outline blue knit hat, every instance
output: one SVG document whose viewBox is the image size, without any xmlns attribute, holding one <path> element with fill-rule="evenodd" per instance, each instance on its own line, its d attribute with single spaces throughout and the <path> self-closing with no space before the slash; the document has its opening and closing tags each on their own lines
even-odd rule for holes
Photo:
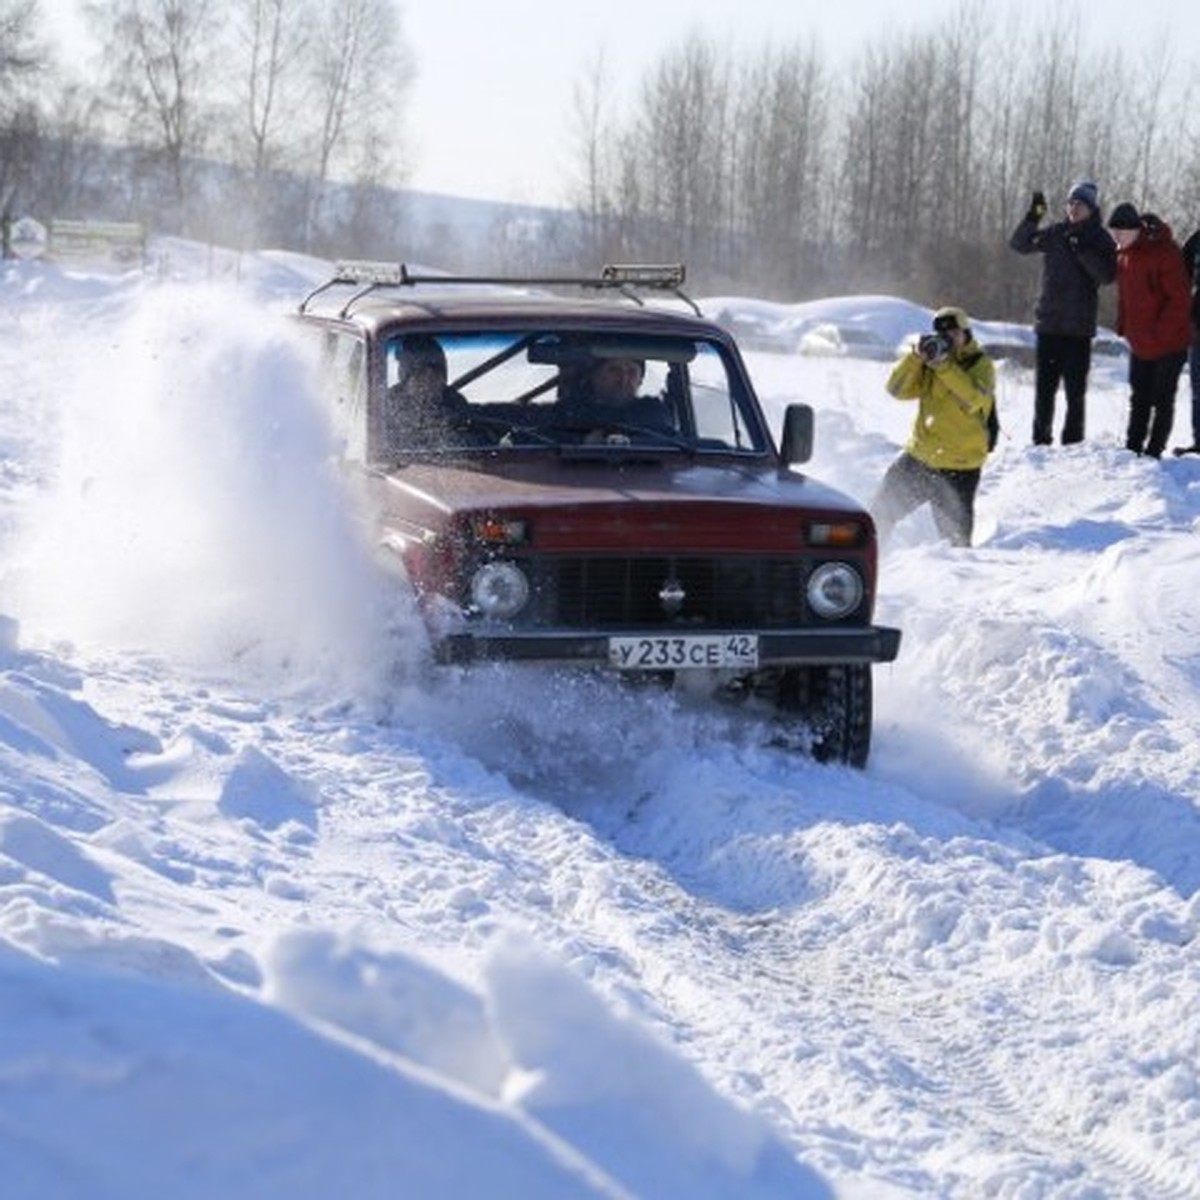
<svg viewBox="0 0 1200 1200">
<path fill-rule="evenodd" d="M 1073 184 L 1068 194 L 1068 201 L 1081 201 L 1094 211 L 1099 211 L 1099 188 L 1093 181 L 1082 180 Z"/>
</svg>

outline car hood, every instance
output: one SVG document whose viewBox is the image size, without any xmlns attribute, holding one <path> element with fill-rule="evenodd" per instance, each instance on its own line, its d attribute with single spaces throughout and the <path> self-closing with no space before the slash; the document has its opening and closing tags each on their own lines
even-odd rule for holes
<svg viewBox="0 0 1200 1200">
<path fill-rule="evenodd" d="M 775 546 L 795 551 L 798 515 L 818 519 L 863 514 L 862 506 L 846 495 L 790 470 L 692 462 L 612 464 L 555 460 L 552 464 L 526 460 L 479 469 L 460 465 L 416 463 L 398 468 L 383 476 L 382 515 L 385 523 L 438 531 L 463 512 L 510 512 L 535 520 L 539 543 L 548 550 L 555 543 L 593 548 L 634 547 L 751 549 Z"/>
</svg>

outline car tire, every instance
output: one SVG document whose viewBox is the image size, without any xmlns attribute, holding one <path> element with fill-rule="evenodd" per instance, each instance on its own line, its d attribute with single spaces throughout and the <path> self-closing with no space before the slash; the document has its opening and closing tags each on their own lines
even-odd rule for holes
<svg viewBox="0 0 1200 1200">
<path fill-rule="evenodd" d="M 812 757 L 822 763 L 839 763 L 858 768 L 865 768 L 869 755 L 873 717 L 872 669 L 870 664 L 852 663 L 826 666 L 786 669 L 780 678 L 776 701 L 778 712 L 790 719 L 800 719 L 810 732 Z"/>
</svg>

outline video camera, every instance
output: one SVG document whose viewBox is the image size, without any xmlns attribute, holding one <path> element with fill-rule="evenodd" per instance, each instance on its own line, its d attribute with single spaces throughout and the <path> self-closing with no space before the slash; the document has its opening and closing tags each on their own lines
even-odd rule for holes
<svg viewBox="0 0 1200 1200">
<path fill-rule="evenodd" d="M 939 332 L 932 332 L 920 336 L 917 343 L 917 353 L 924 362 L 931 366 L 936 366 L 948 358 L 952 349 L 952 342 L 947 334 Z"/>
</svg>

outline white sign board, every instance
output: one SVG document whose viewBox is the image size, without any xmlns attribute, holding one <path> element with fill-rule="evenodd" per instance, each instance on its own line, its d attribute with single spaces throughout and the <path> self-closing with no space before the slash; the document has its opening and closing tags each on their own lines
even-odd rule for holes
<svg viewBox="0 0 1200 1200">
<path fill-rule="evenodd" d="M 9 231 L 8 245 L 11 255 L 21 259 L 31 259 L 40 257 L 45 253 L 48 245 L 48 231 L 42 223 L 31 217 L 23 216 L 13 221 Z"/>
</svg>

